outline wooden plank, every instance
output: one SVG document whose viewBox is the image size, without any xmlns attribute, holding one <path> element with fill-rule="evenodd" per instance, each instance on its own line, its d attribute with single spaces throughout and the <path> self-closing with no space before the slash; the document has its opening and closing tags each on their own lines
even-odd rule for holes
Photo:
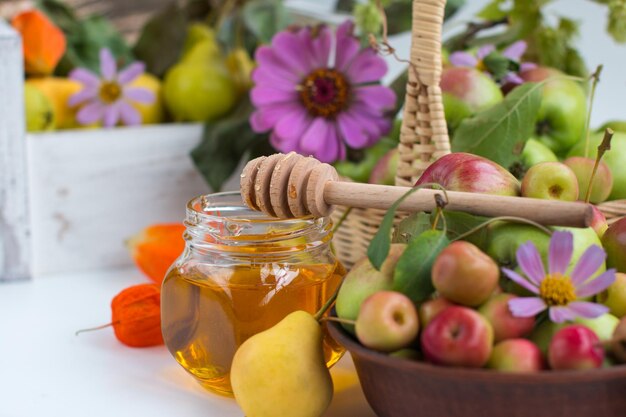
<svg viewBox="0 0 626 417">
<path fill-rule="evenodd" d="M 146 226 L 160 222 L 180 222 L 184 219 L 186 202 L 196 195 L 211 192 L 193 165 L 188 153 L 200 142 L 202 125 L 160 125 L 129 128 L 63 131 L 43 134 L 28 135 L 32 226 L 33 231 L 34 271 L 36 276 L 51 273 L 126 266 L 132 263 L 124 244 L 125 240 Z"/>
<path fill-rule="evenodd" d="M 21 38 L 4 21 L 0 21 L 0 114 L 2 118 L 0 125 L 0 281 L 25 279 L 30 277 L 30 236 L 27 203 L 27 184 L 25 127 L 23 93 L 23 64 Z"/>
</svg>

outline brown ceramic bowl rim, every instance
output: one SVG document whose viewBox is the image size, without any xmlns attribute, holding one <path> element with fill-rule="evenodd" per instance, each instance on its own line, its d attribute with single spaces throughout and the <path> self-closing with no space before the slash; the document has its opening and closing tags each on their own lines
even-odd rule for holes
<svg viewBox="0 0 626 417">
<path fill-rule="evenodd" d="M 585 371 L 545 371 L 534 373 L 509 373 L 499 372 L 482 368 L 478 369 L 439 366 L 420 361 L 416 361 L 393 357 L 386 354 L 365 347 L 359 343 L 337 322 L 327 322 L 331 336 L 350 352 L 363 359 L 389 367 L 396 368 L 401 372 L 418 372 L 428 375 L 458 379 L 462 378 L 468 381 L 487 381 L 495 383 L 505 383 L 509 382 L 534 384 L 539 383 L 559 384 L 564 382 L 571 383 L 577 382 L 582 383 L 596 381 L 605 381 L 619 379 L 626 379 L 626 365 L 619 365 L 608 368 L 597 369 Z"/>
</svg>

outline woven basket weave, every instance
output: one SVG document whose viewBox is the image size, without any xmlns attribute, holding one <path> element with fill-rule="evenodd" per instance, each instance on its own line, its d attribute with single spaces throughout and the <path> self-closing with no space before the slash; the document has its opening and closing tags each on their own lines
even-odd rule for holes
<svg viewBox="0 0 626 417">
<path fill-rule="evenodd" d="M 442 93 L 439 85 L 442 70 L 441 47 L 441 33 L 444 15 L 445 0 L 414 0 L 413 5 L 412 34 L 409 69 L 405 103 L 400 134 L 399 157 L 395 183 L 401 186 L 412 186 L 426 168 L 438 158 L 450 152 L 450 144 L 442 101 Z M 385 213 L 383 210 L 353 208 L 333 238 L 336 254 L 346 267 L 350 267 L 365 254 L 370 240 L 377 230 Z M 333 213 L 333 221 L 337 221 L 345 214 L 346 207 L 339 207 Z"/>
<path fill-rule="evenodd" d="M 442 71 L 441 46 L 441 34 L 446 0 L 413 0 L 412 33 L 408 82 L 406 88 L 406 97 L 398 148 L 399 152 L 399 160 L 395 183 L 400 186 L 412 186 L 428 166 L 438 158 L 450 152 L 450 144 L 442 101 L 442 93 L 439 85 Z M 362 209 L 354 208 L 347 216 L 339 229 L 335 232 L 334 245 L 336 255 L 348 269 L 366 254 L 367 248 L 371 239 L 378 229 L 385 211 L 372 209 Z M 606 202 L 598 206 L 611 223 L 626 215 L 626 200 Z M 333 213 L 332 218 L 336 223 L 344 214 L 347 207 L 339 207 Z M 403 214 L 398 214 L 396 221 L 401 218 Z"/>
</svg>

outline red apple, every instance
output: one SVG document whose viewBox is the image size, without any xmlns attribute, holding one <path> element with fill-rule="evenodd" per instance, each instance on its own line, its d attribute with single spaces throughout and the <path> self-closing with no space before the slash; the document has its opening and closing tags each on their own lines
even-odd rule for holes
<svg viewBox="0 0 626 417">
<path fill-rule="evenodd" d="M 420 306 L 419 311 L 420 327 L 425 328 L 432 320 L 435 317 L 442 311 L 448 307 L 455 305 L 455 304 L 442 297 L 439 297 L 434 299 L 426 301 Z"/>
<path fill-rule="evenodd" d="M 498 265 L 487 255 L 471 243 L 464 241 L 457 241 L 444 248 L 435 260 L 432 269 L 432 282 L 439 295 L 453 302 L 467 306 L 475 307 L 486 301 L 498 287 L 499 273 Z"/>
<path fill-rule="evenodd" d="M 577 201 L 579 194 L 578 181 L 573 171 L 567 166 L 559 162 L 545 162 L 532 166 L 526 173 L 522 182 L 521 190 L 524 197 L 566 201 Z"/>
<path fill-rule="evenodd" d="M 503 293 L 492 297 L 484 304 L 480 307 L 479 312 L 487 319 L 494 329 L 494 341 L 497 343 L 506 339 L 516 339 L 528 335 L 533 330 L 535 322 L 534 317 L 516 317 L 512 315 L 508 306 L 509 300 L 517 298 L 514 294 Z"/>
<path fill-rule="evenodd" d="M 508 339 L 496 344 L 493 349 L 492 353 L 487 365 L 488 368 L 507 372 L 536 372 L 544 369 L 544 362 L 540 349 L 533 343 L 526 339 Z"/>
<path fill-rule="evenodd" d="M 421 337 L 421 346 L 426 359 L 432 363 L 449 366 L 471 367 L 478 368 L 486 364 L 491 354 L 493 342 L 493 330 L 488 322 L 480 314 L 469 308 L 458 306 L 453 306 L 447 308 L 437 315 L 424 330 Z"/>
<path fill-rule="evenodd" d="M 579 199 L 584 200 L 588 190 L 591 177 L 595 163 L 595 159 L 574 156 L 566 159 L 564 162 L 574 173 L 577 177 L 579 189 Z M 613 186 L 613 177 L 610 169 L 606 163 L 601 161 L 593 181 L 593 188 L 590 197 L 590 202 L 596 204 L 605 201 L 611 193 Z"/>
<path fill-rule="evenodd" d="M 437 183 L 448 190 L 512 196 L 518 196 L 520 192 L 520 183 L 514 176 L 501 166 L 485 158 L 467 153 L 452 153 L 442 157 L 429 166 L 414 185 L 430 183 Z"/>
<path fill-rule="evenodd" d="M 548 350 L 548 360 L 551 368 L 557 370 L 581 370 L 599 368 L 601 367 L 604 359 L 604 351 L 596 334 L 590 329 L 582 325 L 571 325 L 563 328 L 555 334 L 550 343 Z"/>
<path fill-rule="evenodd" d="M 622 218 L 609 226 L 607 230 L 602 237 L 602 244 L 607 253 L 607 266 L 610 268 L 615 268 L 619 272 L 626 273 L 626 218 Z"/>
<path fill-rule="evenodd" d="M 419 329 L 419 322 L 417 312 L 411 300 L 403 294 L 392 291 L 382 291 L 371 294 L 362 304 L 355 325 L 356 336 L 363 345 L 369 348 L 385 352 L 392 352 L 406 347 L 417 337 Z"/>
</svg>

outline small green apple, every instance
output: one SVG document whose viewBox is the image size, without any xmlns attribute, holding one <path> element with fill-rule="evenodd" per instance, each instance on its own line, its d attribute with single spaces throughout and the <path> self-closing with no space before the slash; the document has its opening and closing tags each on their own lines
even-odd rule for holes
<svg viewBox="0 0 626 417">
<path fill-rule="evenodd" d="M 485 74 L 473 68 L 461 67 L 447 68 L 443 71 L 440 84 L 441 88 L 446 120 L 451 131 L 457 128 L 462 120 L 490 107 L 504 99 L 502 93 L 498 85 L 490 78 Z"/>
<path fill-rule="evenodd" d="M 529 168 L 543 162 L 557 162 L 558 158 L 551 149 L 541 142 L 533 138 L 529 138 L 523 150 L 521 157 L 525 167 Z"/>
<path fill-rule="evenodd" d="M 579 189 L 579 200 L 585 200 L 588 191 L 591 178 L 595 165 L 595 160 L 588 158 L 574 156 L 566 159 L 564 162 L 574 173 L 577 177 Z M 599 165 L 593 180 L 592 189 L 589 202 L 596 204 L 603 202 L 609 197 L 613 187 L 613 177 L 610 169 L 606 163 L 601 161 Z"/>
<path fill-rule="evenodd" d="M 624 155 L 626 155 L 626 133 L 620 132 L 616 132 L 613 137 L 611 143 L 611 150 L 605 153 L 603 160 L 609 168 L 613 177 L 613 187 L 608 199 L 613 200 L 626 199 L 626 163 L 624 163 Z M 602 141 L 603 137 L 603 133 L 597 133 L 590 136 L 589 149 L 587 157 L 595 159 L 597 155 L 597 148 Z M 568 157 L 577 156 L 585 156 L 585 149 L 586 147 L 584 139 L 573 147 L 568 154 Z"/>
<path fill-rule="evenodd" d="M 566 165 L 559 162 L 543 162 L 531 167 L 526 173 L 522 182 L 522 196 L 532 198 L 566 201 L 577 201 L 579 194 L 579 190 L 578 181 L 574 172 Z"/>
<path fill-rule="evenodd" d="M 626 274 L 622 273 L 616 273 L 616 281 L 602 293 L 598 295 L 598 301 L 610 308 L 610 313 L 619 318 L 626 317 Z"/>
<path fill-rule="evenodd" d="M 537 126 L 537 138 L 551 149 L 558 155 L 566 153 L 569 149 L 581 139 L 584 133 L 586 116 L 586 96 L 582 87 L 576 82 L 563 78 L 564 74 L 554 68 L 537 67 L 523 72 L 519 75 L 526 81 L 538 82 L 553 78 L 545 83 L 542 93 L 542 99 L 539 111 Z"/>
</svg>

